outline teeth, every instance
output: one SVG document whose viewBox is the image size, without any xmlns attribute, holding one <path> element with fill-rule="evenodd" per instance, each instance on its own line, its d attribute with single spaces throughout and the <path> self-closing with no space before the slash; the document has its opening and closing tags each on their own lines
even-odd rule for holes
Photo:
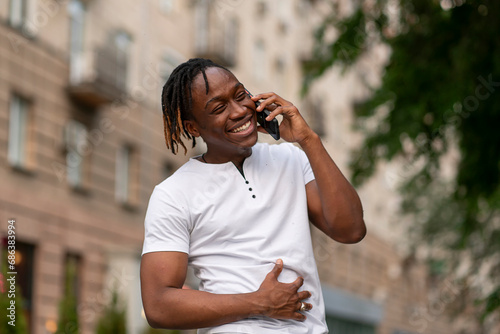
<svg viewBox="0 0 500 334">
<path fill-rule="evenodd" d="M 248 122 L 241 126 L 231 131 L 231 132 L 235 133 L 243 131 L 249 128 L 251 124 L 251 121 L 248 121 Z"/>
</svg>

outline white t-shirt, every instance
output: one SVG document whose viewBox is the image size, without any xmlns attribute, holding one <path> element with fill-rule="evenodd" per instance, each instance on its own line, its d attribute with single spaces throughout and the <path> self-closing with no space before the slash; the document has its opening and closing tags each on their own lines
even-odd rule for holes
<svg viewBox="0 0 500 334">
<path fill-rule="evenodd" d="M 189 256 L 189 265 L 193 267 L 195 274 L 201 281 L 199 289 L 205 291 L 218 294 L 247 293 L 256 291 L 266 276 L 272 269 L 279 258 L 283 259 L 284 267 L 278 279 L 282 282 L 292 282 L 299 276 L 304 277 L 304 283 L 300 290 L 309 290 L 313 296 L 306 301 L 313 305 L 313 309 L 305 312 L 307 319 L 304 323 L 293 320 L 278 320 L 265 317 L 255 317 L 215 327 L 200 329 L 197 333 L 309 333 L 314 334 L 327 333 L 323 299 L 312 247 L 307 208 L 305 185 L 315 178 L 305 153 L 291 144 L 270 145 L 258 143 L 252 149 L 252 155 L 244 160 L 242 175 L 232 162 L 220 164 L 207 164 L 192 158 L 171 176 L 155 187 L 150 200 L 145 220 L 145 237 L 143 252 L 170 251 L 186 252 Z"/>
</svg>

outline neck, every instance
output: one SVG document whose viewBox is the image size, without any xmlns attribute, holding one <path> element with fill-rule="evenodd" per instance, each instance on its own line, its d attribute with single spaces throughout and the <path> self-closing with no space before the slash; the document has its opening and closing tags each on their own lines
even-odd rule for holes
<svg viewBox="0 0 500 334">
<path fill-rule="evenodd" d="M 228 162 L 232 162 L 238 169 L 241 169 L 243 164 L 244 160 L 252 154 L 252 148 L 245 148 L 236 154 L 222 154 L 219 152 L 215 153 L 209 149 L 207 151 L 203 156 L 204 162 L 208 163 L 219 164 Z"/>
</svg>

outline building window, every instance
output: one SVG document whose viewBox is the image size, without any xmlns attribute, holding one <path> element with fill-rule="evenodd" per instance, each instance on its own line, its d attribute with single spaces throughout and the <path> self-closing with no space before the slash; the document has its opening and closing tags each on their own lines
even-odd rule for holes
<svg viewBox="0 0 500 334">
<path fill-rule="evenodd" d="M 138 292 L 140 284 L 140 278 L 137 274 L 140 269 L 140 258 L 134 250 L 129 249 L 117 248 L 108 248 L 107 256 L 106 275 L 107 279 L 106 284 L 110 297 L 115 293 L 119 303 L 122 305 L 121 309 L 126 311 L 127 318 L 126 333 L 181 333 L 176 331 L 150 330 L 144 331 L 144 321 L 141 296 Z"/>
<path fill-rule="evenodd" d="M 325 305 L 326 317 L 326 321 L 330 332 L 335 333 L 366 334 L 375 334 L 377 326 L 379 325 L 383 317 L 383 306 L 363 297 L 332 287 L 323 286 L 322 288 Z"/>
<path fill-rule="evenodd" d="M 120 148 L 117 152 L 116 163 L 116 171 L 115 196 L 117 201 L 127 206 L 134 206 L 137 202 L 137 191 L 138 183 L 136 179 L 138 175 L 138 165 L 137 152 L 134 151 L 132 147 L 125 145 Z"/>
<path fill-rule="evenodd" d="M 115 193 L 117 201 L 124 203 L 128 200 L 130 188 L 130 179 L 129 181 L 131 151 L 130 147 L 125 146 L 120 148 L 117 152 L 116 165 L 116 186 Z"/>
<path fill-rule="evenodd" d="M 77 83 L 83 80 L 84 62 L 84 45 L 85 11 L 85 7 L 81 0 L 72 0 L 68 7 L 70 17 L 70 81 L 73 83 Z"/>
<path fill-rule="evenodd" d="M 237 53 L 238 39 L 239 28 L 237 18 L 232 18 L 224 21 L 224 57 L 228 63 L 234 64 L 236 60 Z"/>
<path fill-rule="evenodd" d="M 261 19 L 269 12 L 267 11 L 269 11 L 267 3 L 263 0 L 260 0 L 256 5 L 256 14 L 260 20 Z"/>
<path fill-rule="evenodd" d="M 67 253 L 65 257 L 65 274 L 64 295 L 74 300 L 71 305 L 74 309 L 75 314 L 77 311 L 76 309 L 79 301 L 80 279 L 79 281 L 80 273 L 80 266 L 81 260 L 80 256 L 75 254 Z"/>
<path fill-rule="evenodd" d="M 89 149 L 87 140 L 88 134 L 86 126 L 79 122 L 71 119 L 67 124 L 66 123 L 64 137 L 65 135 L 66 155 L 66 162 L 67 180 L 70 186 L 79 189 L 83 188 L 85 183 L 85 162 L 87 161 L 86 157 Z"/>
<path fill-rule="evenodd" d="M 233 6 L 229 5 L 222 5 L 221 3 L 212 1 L 197 1 L 194 8 L 195 24 L 195 56 L 203 58 L 208 58 L 226 67 L 234 66 L 236 61 L 236 52 L 238 33 L 238 23 L 235 17 L 229 17 L 223 14 Z"/>
<path fill-rule="evenodd" d="M 132 39 L 130 35 L 123 31 L 118 31 L 114 37 L 114 44 L 116 51 L 116 62 L 117 66 L 116 75 L 116 85 L 126 91 L 127 87 L 128 73 L 129 55 L 131 50 Z"/>
<path fill-rule="evenodd" d="M 254 48 L 254 66 L 253 64 L 254 70 L 254 75 L 256 80 L 258 81 L 262 81 L 265 79 L 266 69 L 266 58 L 265 47 L 263 41 L 259 40 L 255 43 Z"/>
<path fill-rule="evenodd" d="M 160 74 L 163 80 L 166 82 L 170 76 L 172 72 L 182 61 L 183 57 L 179 56 L 174 50 L 169 50 L 165 52 L 161 62 L 160 69 Z"/>
<path fill-rule="evenodd" d="M 368 324 L 363 323 L 345 319 L 338 317 L 328 316 L 327 314 L 326 319 L 327 325 L 330 332 L 335 333 L 363 334 L 376 334 L 376 328 L 374 325 Z"/>
<path fill-rule="evenodd" d="M 70 295 L 75 298 L 77 305 L 79 298 L 79 292 L 80 284 L 79 280 L 80 274 L 79 272 L 81 260 L 80 256 L 75 254 L 67 253 L 65 259 L 65 293 Z"/>
<path fill-rule="evenodd" d="M 307 109 L 308 122 L 310 126 L 320 137 L 324 137 L 326 135 L 325 124 L 325 119 L 323 109 L 323 105 L 322 100 L 318 99 L 313 99 L 311 98 L 306 101 Z"/>
<path fill-rule="evenodd" d="M 83 96 L 81 97 L 94 106 L 104 103 L 108 103 L 114 100 L 122 99 L 127 91 L 129 75 L 128 76 L 130 56 L 132 47 L 132 39 L 130 35 L 124 31 L 115 31 L 109 35 L 108 40 L 101 46 L 97 47 L 94 53 L 95 58 L 93 63 L 95 75 L 92 79 L 92 93 L 87 97 Z"/>
<path fill-rule="evenodd" d="M 9 7 L 9 22 L 11 26 L 16 27 L 21 27 L 25 25 L 27 14 L 27 0 L 10 0 Z"/>
<path fill-rule="evenodd" d="M 276 20 L 278 28 L 278 32 L 281 34 L 285 34 L 288 31 L 290 18 L 294 17 L 292 9 L 292 2 L 285 0 L 278 0 L 277 3 L 277 13 L 280 13 L 279 14 Z"/>
<path fill-rule="evenodd" d="M 79 277 L 80 257 L 77 255 L 68 253 L 65 257 L 64 262 L 64 271 L 62 291 L 62 299 L 60 302 L 58 326 L 59 330 L 58 333 L 73 332 L 72 328 L 78 329 L 79 325 L 78 316 L 79 288 L 80 286 Z"/>
<path fill-rule="evenodd" d="M 280 58 L 278 58 L 275 63 L 276 78 L 276 82 L 278 89 L 279 92 L 284 95 L 286 92 L 287 85 L 286 74 L 286 63 L 284 59 Z"/>
<path fill-rule="evenodd" d="M 197 53 L 201 54 L 205 53 L 208 48 L 208 42 L 209 38 L 208 34 L 209 30 L 209 1 L 201 1 L 197 3 L 195 9 L 195 22 L 196 26 L 195 27 L 196 31 L 195 40 L 195 48 Z"/>
<path fill-rule="evenodd" d="M 27 169 L 29 164 L 30 144 L 30 125 L 31 121 L 30 108 L 30 103 L 25 99 L 17 95 L 13 95 L 11 99 L 10 106 L 9 132 L 8 153 L 8 160 L 11 165 L 23 169 Z"/>
</svg>

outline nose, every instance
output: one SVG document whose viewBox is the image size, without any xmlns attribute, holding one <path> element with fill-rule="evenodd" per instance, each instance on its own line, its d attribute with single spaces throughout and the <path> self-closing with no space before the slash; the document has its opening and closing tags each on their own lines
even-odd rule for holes
<svg viewBox="0 0 500 334">
<path fill-rule="evenodd" d="M 231 104 L 231 109 L 230 118 L 234 120 L 238 120 L 246 116 L 247 114 L 247 107 L 241 102 L 239 102 L 235 100 L 233 100 Z"/>
</svg>

